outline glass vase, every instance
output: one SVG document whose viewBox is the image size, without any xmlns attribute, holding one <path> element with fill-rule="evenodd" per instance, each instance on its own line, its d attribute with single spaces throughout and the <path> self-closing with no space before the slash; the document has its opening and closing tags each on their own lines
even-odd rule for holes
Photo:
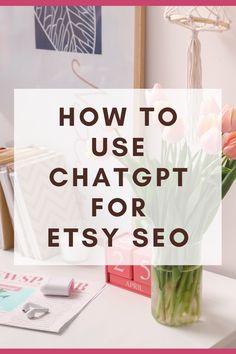
<svg viewBox="0 0 236 354">
<path fill-rule="evenodd" d="M 151 297 L 152 307 L 152 314 L 157 321 L 165 325 L 172 326 L 179 326 L 189 324 L 199 320 L 201 313 L 201 301 L 202 279 L 202 266 L 152 266 L 152 293 Z"/>
</svg>

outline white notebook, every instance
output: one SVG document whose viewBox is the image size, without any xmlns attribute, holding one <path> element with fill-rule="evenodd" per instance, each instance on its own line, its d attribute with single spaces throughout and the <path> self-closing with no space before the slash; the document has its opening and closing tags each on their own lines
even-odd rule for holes
<svg viewBox="0 0 236 354">
<path fill-rule="evenodd" d="M 49 180 L 49 174 L 54 168 L 59 166 L 66 168 L 64 157 L 60 154 L 50 152 L 39 157 L 15 164 L 14 171 L 15 195 L 15 200 L 25 232 L 24 237 L 24 241 L 30 245 L 31 251 L 34 258 L 41 260 L 47 259 L 53 257 L 59 252 L 59 248 L 52 248 L 48 247 L 48 229 L 51 227 L 72 227 L 78 224 L 78 220 L 80 213 L 79 206 L 73 188 L 70 183 L 62 188 L 54 187 Z"/>
<path fill-rule="evenodd" d="M 4 193 L 8 208 L 12 221 L 14 220 L 14 197 L 12 185 L 9 177 L 8 168 L 5 166 L 1 167 L 0 168 L 0 182 Z"/>
</svg>

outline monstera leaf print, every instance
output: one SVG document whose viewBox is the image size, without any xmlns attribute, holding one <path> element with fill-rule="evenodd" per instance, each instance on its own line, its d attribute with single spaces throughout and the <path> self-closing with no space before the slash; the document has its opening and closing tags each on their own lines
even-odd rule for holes
<svg viewBox="0 0 236 354">
<path fill-rule="evenodd" d="M 35 27 L 36 49 L 43 49 L 90 54 L 101 54 L 101 6 L 34 6 L 35 22 Z"/>
</svg>

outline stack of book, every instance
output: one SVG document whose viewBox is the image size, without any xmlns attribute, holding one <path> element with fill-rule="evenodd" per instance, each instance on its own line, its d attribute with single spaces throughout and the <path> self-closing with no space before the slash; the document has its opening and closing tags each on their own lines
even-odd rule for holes
<svg viewBox="0 0 236 354">
<path fill-rule="evenodd" d="M 52 227 L 61 228 L 59 227 L 74 225 L 80 216 L 79 204 L 74 192 L 71 188 L 69 184 L 62 188 L 58 188 L 52 185 L 49 180 L 50 173 L 54 168 L 59 166 L 66 168 L 63 155 L 44 148 L 34 147 L 14 150 L 14 148 L 0 149 L 0 248 L 5 250 L 14 247 L 18 253 L 22 256 L 34 259 L 44 260 L 55 256 L 59 252 L 59 248 L 52 248 L 48 247 L 48 229 Z"/>
<path fill-rule="evenodd" d="M 12 148 L 5 149 L 1 147 L 0 152 L 0 248 L 6 250 L 12 248 L 14 244 L 13 218 L 14 208 L 13 186 L 12 181 L 10 175 L 10 169 L 13 163 L 14 159 L 14 152 Z"/>
</svg>

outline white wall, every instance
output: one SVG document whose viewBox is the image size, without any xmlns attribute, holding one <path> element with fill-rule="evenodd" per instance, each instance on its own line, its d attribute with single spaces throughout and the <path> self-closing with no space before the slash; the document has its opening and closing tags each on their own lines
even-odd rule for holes
<svg viewBox="0 0 236 354">
<path fill-rule="evenodd" d="M 163 19 L 164 7 L 147 7 L 146 68 L 146 87 L 152 87 L 155 82 L 159 82 L 164 88 L 186 88 L 186 56 L 188 44 L 191 37 L 191 32 L 184 28 L 167 22 Z M 223 92 L 223 104 L 228 103 L 236 106 L 236 6 L 226 8 L 227 12 L 232 21 L 232 29 L 224 33 L 210 33 L 205 32 L 200 34 L 200 38 L 202 46 L 203 86 L 206 88 L 222 88 Z M 236 182 L 230 193 L 225 199 L 223 203 L 223 267 L 214 267 L 215 271 L 236 278 L 236 228 L 235 224 L 236 214 Z"/>
<path fill-rule="evenodd" d="M 146 56 L 146 87 L 152 87 L 155 82 L 159 82 L 163 87 L 170 88 L 182 88 L 186 87 L 186 56 L 187 48 L 191 35 L 189 31 L 179 26 L 167 23 L 163 18 L 164 7 L 156 7 L 147 7 L 147 33 Z M 202 33 L 200 37 L 202 45 L 203 83 L 206 88 L 223 88 L 223 102 L 236 105 L 236 6 L 227 9 L 232 21 L 232 30 L 222 34 L 216 33 Z M 236 183 L 234 187 L 226 198 L 223 204 L 223 267 L 216 267 L 217 271 L 236 278 L 236 233 L 234 225 L 234 218 L 236 206 Z M 10 137 L 12 133 L 12 127 L 7 119 L 0 115 L 0 142 L 3 139 L 2 134 Z M 4 91 L 0 90 L 1 96 L 4 97 Z"/>
</svg>

